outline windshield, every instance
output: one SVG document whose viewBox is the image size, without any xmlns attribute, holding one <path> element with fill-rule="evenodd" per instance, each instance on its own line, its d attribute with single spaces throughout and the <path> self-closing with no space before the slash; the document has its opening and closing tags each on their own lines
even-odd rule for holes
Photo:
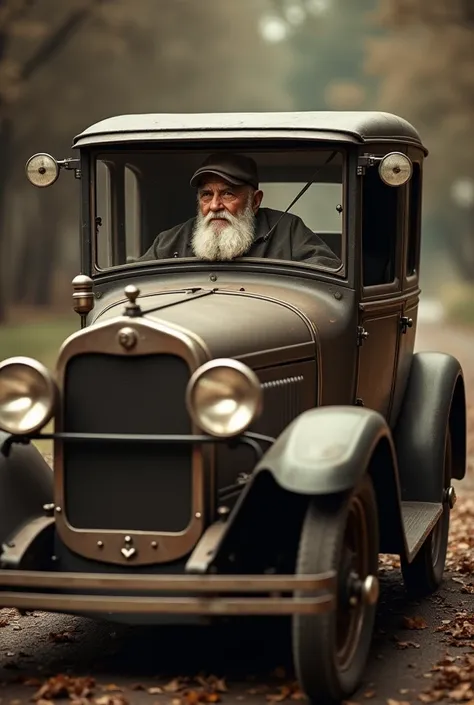
<svg viewBox="0 0 474 705">
<path fill-rule="evenodd" d="M 343 182 L 344 154 L 338 151 L 302 148 L 289 151 L 178 151 L 174 149 L 159 151 L 110 152 L 97 154 L 95 168 L 95 266 L 100 270 L 137 262 L 176 262 L 186 258 L 221 261 L 245 257 L 301 263 L 306 266 L 344 274 L 345 240 L 343 209 Z M 206 165 L 206 158 L 213 171 L 203 170 L 191 187 L 190 182 L 196 171 Z M 304 191 L 286 214 L 287 208 L 303 189 Z"/>
</svg>

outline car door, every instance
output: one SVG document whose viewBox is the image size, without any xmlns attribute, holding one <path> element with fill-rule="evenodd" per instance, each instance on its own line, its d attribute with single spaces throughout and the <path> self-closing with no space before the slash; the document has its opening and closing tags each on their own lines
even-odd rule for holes
<svg viewBox="0 0 474 705">
<path fill-rule="evenodd" d="M 359 308 L 358 347 L 359 345 L 356 403 L 378 411 L 388 419 L 391 411 L 399 350 L 403 307 L 402 281 L 401 274 L 402 268 L 405 200 L 405 187 L 395 188 L 382 183 L 376 168 L 371 168 L 364 174 L 362 188 L 362 215 L 361 300 Z"/>
</svg>

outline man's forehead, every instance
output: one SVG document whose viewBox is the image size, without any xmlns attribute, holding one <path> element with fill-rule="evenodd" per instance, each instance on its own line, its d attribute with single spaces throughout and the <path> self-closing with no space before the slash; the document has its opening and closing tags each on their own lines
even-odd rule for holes
<svg viewBox="0 0 474 705">
<path fill-rule="evenodd" d="M 245 188 L 245 185 L 238 185 L 233 184 L 225 179 L 221 177 L 214 176 L 210 176 L 207 178 L 202 180 L 198 188 L 200 191 L 208 189 L 230 188 L 237 189 L 241 189 Z"/>
</svg>

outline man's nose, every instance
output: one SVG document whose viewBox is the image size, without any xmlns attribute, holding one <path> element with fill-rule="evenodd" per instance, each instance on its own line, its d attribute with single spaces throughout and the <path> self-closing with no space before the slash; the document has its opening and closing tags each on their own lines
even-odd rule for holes
<svg viewBox="0 0 474 705">
<path fill-rule="evenodd" d="M 218 211 L 223 209 L 223 205 L 222 200 L 220 194 L 217 193 L 213 195 L 210 205 L 210 210 L 214 212 Z"/>
</svg>

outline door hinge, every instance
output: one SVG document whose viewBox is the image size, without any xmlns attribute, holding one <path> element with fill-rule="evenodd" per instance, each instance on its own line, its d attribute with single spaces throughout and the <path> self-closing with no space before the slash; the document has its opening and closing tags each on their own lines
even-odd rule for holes
<svg viewBox="0 0 474 705">
<path fill-rule="evenodd" d="M 368 339 L 369 335 L 368 330 L 367 332 L 363 326 L 358 326 L 357 329 L 357 345 L 360 346 L 362 345 L 364 341 Z"/>
<path fill-rule="evenodd" d="M 408 329 L 412 327 L 413 325 L 413 319 L 405 316 L 400 317 L 400 329 L 402 334 L 406 334 Z"/>
</svg>

